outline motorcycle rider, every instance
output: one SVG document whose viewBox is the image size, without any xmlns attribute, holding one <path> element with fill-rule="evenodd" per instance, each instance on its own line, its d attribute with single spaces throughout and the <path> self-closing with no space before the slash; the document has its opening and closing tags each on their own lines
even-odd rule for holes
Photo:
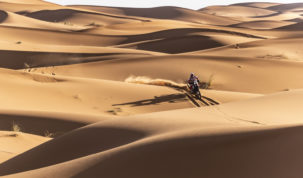
<svg viewBox="0 0 303 178">
<path fill-rule="evenodd" d="M 194 84 L 195 82 L 199 83 L 200 82 L 197 76 L 195 76 L 193 72 L 192 74 L 191 72 L 190 77 L 188 81 L 190 88 L 191 92 L 193 90 Z"/>
</svg>

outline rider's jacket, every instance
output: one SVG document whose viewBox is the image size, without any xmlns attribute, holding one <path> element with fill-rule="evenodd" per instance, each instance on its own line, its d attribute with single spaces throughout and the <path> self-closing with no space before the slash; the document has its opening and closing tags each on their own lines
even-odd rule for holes
<svg viewBox="0 0 303 178">
<path fill-rule="evenodd" d="M 195 81 L 199 82 L 199 81 L 198 77 L 194 76 L 193 76 L 189 78 L 188 83 L 190 84 L 194 84 Z"/>
</svg>

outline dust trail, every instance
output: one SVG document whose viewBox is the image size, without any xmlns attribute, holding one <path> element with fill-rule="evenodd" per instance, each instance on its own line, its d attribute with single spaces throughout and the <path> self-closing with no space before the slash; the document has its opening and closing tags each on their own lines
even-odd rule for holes
<svg viewBox="0 0 303 178">
<path fill-rule="evenodd" d="M 200 107 L 201 107 L 201 103 L 200 105 L 199 102 L 196 101 L 195 97 L 191 95 L 189 90 L 186 84 L 182 83 L 177 83 L 173 81 L 164 79 L 154 79 L 144 76 L 131 76 L 127 78 L 126 77 L 125 82 L 132 83 L 142 84 L 149 85 L 164 86 L 176 89 L 177 90 L 178 90 L 187 96 L 188 98 L 195 106 Z M 217 102 L 212 99 L 205 96 L 204 95 L 201 99 L 197 99 L 200 100 L 206 106 L 219 104 L 219 102 Z M 211 102 L 209 105 L 208 102 Z"/>
<path fill-rule="evenodd" d="M 131 76 L 126 79 L 125 78 L 125 82 L 131 83 L 144 84 L 150 85 L 165 86 L 181 90 L 183 90 L 187 91 L 187 87 L 186 84 L 177 83 L 173 81 L 164 79 L 152 79 L 148 77 L 144 76 Z"/>
</svg>

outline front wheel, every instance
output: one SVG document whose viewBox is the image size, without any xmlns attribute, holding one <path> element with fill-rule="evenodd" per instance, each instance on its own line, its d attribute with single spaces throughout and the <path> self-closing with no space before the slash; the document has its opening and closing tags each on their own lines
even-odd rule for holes
<svg viewBox="0 0 303 178">
<path fill-rule="evenodd" d="M 200 91 L 198 90 L 196 94 L 197 99 L 201 100 L 202 97 Z"/>
</svg>

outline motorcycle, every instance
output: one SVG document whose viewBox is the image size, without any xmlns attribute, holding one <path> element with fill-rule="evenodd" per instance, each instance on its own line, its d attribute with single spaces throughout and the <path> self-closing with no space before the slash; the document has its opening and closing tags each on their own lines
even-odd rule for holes
<svg viewBox="0 0 303 178">
<path fill-rule="evenodd" d="M 201 96 L 202 97 L 199 89 L 199 85 L 198 81 L 194 81 L 194 82 L 191 87 L 191 84 L 187 83 L 187 85 L 192 95 L 193 94 L 197 99 L 201 100 Z"/>
</svg>

